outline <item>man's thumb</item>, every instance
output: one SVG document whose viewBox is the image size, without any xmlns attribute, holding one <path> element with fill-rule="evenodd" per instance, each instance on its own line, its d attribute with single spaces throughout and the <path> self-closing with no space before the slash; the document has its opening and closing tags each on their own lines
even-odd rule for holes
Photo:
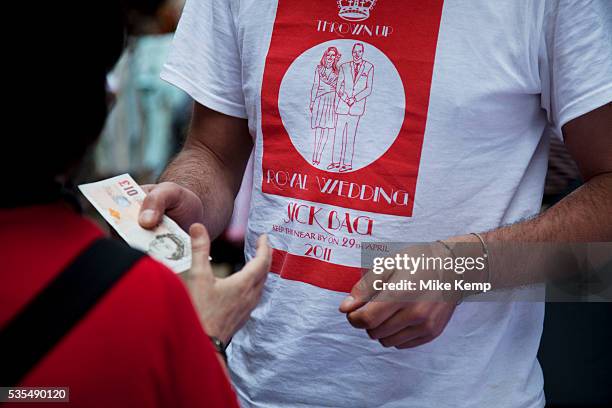
<svg viewBox="0 0 612 408">
<path fill-rule="evenodd" d="M 358 309 L 367 303 L 374 294 L 369 292 L 366 278 L 365 280 L 363 277 L 361 280 L 354 285 L 350 293 L 342 302 L 339 307 L 339 311 L 343 313 L 349 313 L 354 311 Z"/>
</svg>

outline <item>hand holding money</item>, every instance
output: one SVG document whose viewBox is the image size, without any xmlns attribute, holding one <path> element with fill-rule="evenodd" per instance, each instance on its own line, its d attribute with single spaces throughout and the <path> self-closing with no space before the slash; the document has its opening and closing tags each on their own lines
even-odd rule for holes
<svg viewBox="0 0 612 408">
<path fill-rule="evenodd" d="M 270 267 L 272 252 L 265 235 L 258 239 L 256 256 L 248 262 L 242 270 L 224 279 L 216 278 L 213 274 L 209 257 L 210 239 L 204 225 L 197 223 L 191 224 L 189 236 L 171 218 L 159 213 L 151 226 L 151 230 L 143 229 L 137 221 L 143 203 L 147 196 L 145 192 L 127 173 L 113 178 L 78 186 L 85 196 L 107 221 L 130 246 L 143 250 L 178 273 L 189 270 L 187 281 L 190 294 L 201 321 L 208 334 L 216 337 L 226 343 L 246 321 L 259 300 Z M 173 207 L 170 202 L 163 207 Z"/>
<path fill-rule="evenodd" d="M 183 272 L 189 269 L 191 265 L 191 247 L 189 235 L 184 231 L 171 219 L 164 215 L 160 215 L 155 227 L 149 230 L 144 229 L 139 225 L 138 220 L 141 206 L 146 197 L 146 192 L 127 174 L 93 183 L 80 185 L 79 188 L 85 196 L 105 219 L 129 245 L 143 251 L 164 264 L 177 273 Z"/>
<path fill-rule="evenodd" d="M 202 203 L 199 197 L 190 190 L 172 182 L 163 182 L 156 185 L 145 185 L 143 188 L 147 194 L 142 204 L 141 212 L 138 220 L 141 226 L 147 229 L 155 228 L 162 220 L 165 213 L 175 220 L 186 232 L 192 224 L 199 222 L 201 223 L 204 217 L 204 211 Z"/>
</svg>

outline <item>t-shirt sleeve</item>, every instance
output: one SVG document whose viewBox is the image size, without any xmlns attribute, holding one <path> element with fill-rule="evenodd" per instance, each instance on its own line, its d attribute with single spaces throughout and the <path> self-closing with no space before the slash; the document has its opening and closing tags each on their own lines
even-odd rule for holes
<svg viewBox="0 0 612 408">
<path fill-rule="evenodd" d="M 607 7 L 604 1 L 594 0 L 548 0 L 546 4 L 543 23 L 543 41 L 541 49 L 542 106 L 547 111 L 549 121 L 557 134 L 562 137 L 561 129 L 564 124 L 607 103 L 612 101 L 612 24 L 611 7 Z"/>
<path fill-rule="evenodd" d="M 184 285 L 173 273 L 166 269 L 163 275 L 164 299 L 160 299 L 164 306 L 161 318 L 166 320 L 164 332 L 166 365 L 168 369 L 166 378 L 170 386 L 171 393 L 164 398 L 165 406 L 184 407 L 190 407 L 197 406 L 215 408 L 229 408 L 238 407 L 235 395 L 210 340 L 203 329 Z"/>
<path fill-rule="evenodd" d="M 223 114 L 241 118 L 247 118 L 242 83 L 242 68 L 233 10 L 233 0 L 187 0 L 176 32 L 168 59 L 161 73 L 161 78 L 185 91 L 197 102 Z"/>
</svg>

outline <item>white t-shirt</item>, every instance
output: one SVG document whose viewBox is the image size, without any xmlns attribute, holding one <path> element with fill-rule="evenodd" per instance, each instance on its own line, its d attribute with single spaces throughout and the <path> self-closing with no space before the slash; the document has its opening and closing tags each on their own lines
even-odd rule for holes
<svg viewBox="0 0 612 408">
<path fill-rule="evenodd" d="M 267 233 L 276 252 L 262 300 L 249 322 L 234 338 L 229 349 L 231 375 L 242 406 L 267 407 L 541 407 L 544 403 L 542 374 L 536 356 L 542 328 L 544 304 L 522 302 L 465 302 L 458 307 L 442 335 L 426 345 L 406 350 L 386 349 L 349 324 L 337 307 L 359 277 L 361 243 L 377 241 L 424 242 L 498 227 L 538 213 L 547 163 L 548 140 L 542 136 L 548 127 L 559 133 L 563 124 L 612 100 L 612 51 L 609 23 L 597 2 L 540 0 L 431 0 L 414 2 L 331 0 L 188 0 L 176 34 L 174 48 L 161 76 L 189 93 L 198 102 L 224 114 L 247 119 L 255 144 L 253 197 L 250 212 L 246 253 L 252 257 L 256 236 Z"/>
</svg>

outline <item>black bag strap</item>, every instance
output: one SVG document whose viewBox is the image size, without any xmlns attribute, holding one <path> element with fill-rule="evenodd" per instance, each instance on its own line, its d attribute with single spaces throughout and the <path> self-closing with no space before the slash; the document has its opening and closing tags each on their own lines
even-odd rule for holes
<svg viewBox="0 0 612 408">
<path fill-rule="evenodd" d="M 23 378 L 97 303 L 101 298 L 144 254 L 120 242 L 106 238 L 97 240 L 87 248 L 69 265 L 37 296 L 0 331 L 0 386 L 5 387 L 16 386 Z"/>
</svg>

